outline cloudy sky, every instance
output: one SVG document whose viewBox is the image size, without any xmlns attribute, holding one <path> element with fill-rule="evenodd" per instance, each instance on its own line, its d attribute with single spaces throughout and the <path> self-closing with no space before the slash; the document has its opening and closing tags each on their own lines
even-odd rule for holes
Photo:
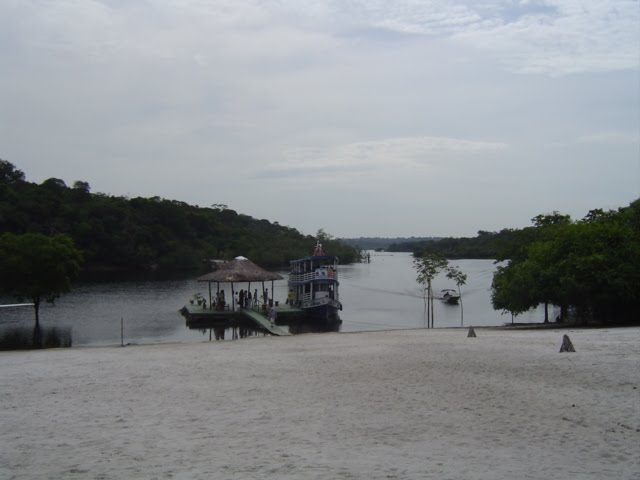
<svg viewBox="0 0 640 480">
<path fill-rule="evenodd" d="M 336 236 L 384 236 L 475 235 L 477 231 L 527 226 L 534 215 L 557 210 L 581 219 L 591 208 L 618 208 L 640 196 L 640 1 L 636 0 L 208 0 L 0 0 L 0 156 L 25 172 L 28 181 L 39 182 L 51 177 L 89 182 L 94 192 L 128 196 L 158 196 L 202 206 L 223 203 L 241 213 L 278 222 L 312 235 L 320 228 Z"/>
</svg>

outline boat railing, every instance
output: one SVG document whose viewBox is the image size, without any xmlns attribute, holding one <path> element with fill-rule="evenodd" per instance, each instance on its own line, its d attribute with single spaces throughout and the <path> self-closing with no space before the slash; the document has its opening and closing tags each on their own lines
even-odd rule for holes
<svg viewBox="0 0 640 480">
<path fill-rule="evenodd" d="M 290 274 L 289 279 L 292 282 L 305 282 L 313 280 L 322 279 L 329 279 L 338 280 L 338 276 L 337 271 L 332 270 L 322 270 L 300 274 Z"/>
<path fill-rule="evenodd" d="M 304 302 L 310 301 L 314 299 L 312 296 L 312 293 L 303 293 L 305 294 L 300 294 L 298 300 Z M 326 295 L 324 296 L 316 296 L 315 300 L 322 300 L 327 298 L 329 299 L 333 299 L 338 300 L 338 296 Z"/>
</svg>

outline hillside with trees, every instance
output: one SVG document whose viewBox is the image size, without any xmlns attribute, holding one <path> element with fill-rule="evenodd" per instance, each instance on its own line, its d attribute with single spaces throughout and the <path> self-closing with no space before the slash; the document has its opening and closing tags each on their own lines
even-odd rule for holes
<svg viewBox="0 0 640 480">
<path fill-rule="evenodd" d="M 24 173 L 7 161 L 0 159 L 0 231 L 17 234 L 36 233 L 47 235 L 67 234 L 83 254 L 83 274 L 111 272 L 122 274 L 153 271 L 167 273 L 208 270 L 208 259 L 231 259 L 239 255 L 249 258 L 255 263 L 268 268 L 288 266 L 289 260 L 310 254 L 317 237 L 302 234 L 296 229 L 263 219 L 256 219 L 218 204 L 207 207 L 192 206 L 183 202 L 156 197 L 148 198 L 127 198 L 91 192 L 89 183 L 76 180 L 70 187 L 61 179 L 51 178 L 37 184 L 26 181 Z M 349 263 L 360 258 L 357 250 L 334 239 L 320 229 L 318 235 L 328 253 L 339 256 L 342 263 Z"/>
</svg>

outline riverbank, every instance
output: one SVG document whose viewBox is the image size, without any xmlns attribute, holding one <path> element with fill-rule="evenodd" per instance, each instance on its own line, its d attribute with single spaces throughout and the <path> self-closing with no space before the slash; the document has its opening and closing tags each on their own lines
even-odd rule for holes
<svg viewBox="0 0 640 480">
<path fill-rule="evenodd" d="M 195 479 L 337 478 L 530 479 L 631 479 L 640 476 L 640 406 L 639 399 L 640 329 L 536 330 L 525 331 L 476 328 L 477 338 L 467 338 L 465 329 L 407 330 L 348 334 L 317 334 L 284 338 L 268 337 L 229 342 L 65 349 L 0 353 L 2 388 L 0 477 L 20 479 L 59 478 L 73 479 L 168 478 Z M 577 353 L 559 353 L 562 335 L 569 334 Z"/>
</svg>

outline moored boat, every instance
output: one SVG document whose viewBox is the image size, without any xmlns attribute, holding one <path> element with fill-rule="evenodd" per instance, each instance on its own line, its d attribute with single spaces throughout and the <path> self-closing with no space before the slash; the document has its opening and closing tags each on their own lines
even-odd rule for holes
<svg viewBox="0 0 640 480">
<path fill-rule="evenodd" d="M 303 310 L 309 316 L 325 319 L 337 318 L 339 311 L 343 309 L 339 299 L 338 289 L 339 285 L 337 268 L 339 260 L 337 256 L 325 255 L 322 246 L 318 241 L 312 255 L 298 259 L 290 261 L 290 271 L 288 285 L 288 303 Z"/>
<path fill-rule="evenodd" d="M 442 290 L 441 291 L 441 296 L 440 298 L 447 303 L 453 304 L 457 304 L 460 298 L 459 294 L 456 290 L 452 289 L 444 289 Z"/>
</svg>

